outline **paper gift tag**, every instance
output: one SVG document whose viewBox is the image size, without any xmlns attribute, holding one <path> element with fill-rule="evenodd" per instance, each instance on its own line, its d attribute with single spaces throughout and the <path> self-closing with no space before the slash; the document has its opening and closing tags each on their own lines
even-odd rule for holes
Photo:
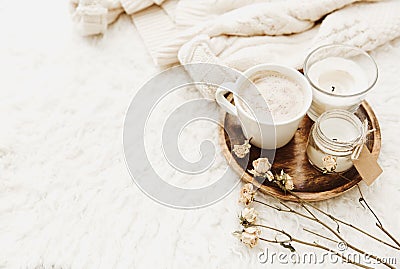
<svg viewBox="0 0 400 269">
<path fill-rule="evenodd" d="M 353 163 L 358 172 L 364 181 L 365 181 L 368 186 L 372 184 L 375 180 L 383 171 L 382 169 L 377 162 L 377 161 L 374 155 L 372 155 L 366 145 L 363 145 L 363 147 L 358 159 L 353 160 Z"/>
</svg>

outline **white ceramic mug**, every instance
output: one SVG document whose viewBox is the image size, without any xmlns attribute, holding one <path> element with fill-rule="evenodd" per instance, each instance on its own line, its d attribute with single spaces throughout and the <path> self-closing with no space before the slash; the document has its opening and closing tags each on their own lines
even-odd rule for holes
<svg viewBox="0 0 400 269">
<path fill-rule="evenodd" d="M 227 112 L 238 117 L 243 131 L 247 139 L 252 138 L 251 143 L 258 147 L 266 149 L 275 149 L 285 146 L 293 137 L 301 121 L 310 107 L 312 100 L 312 90 L 310 85 L 306 78 L 299 72 L 295 69 L 280 65 L 272 64 L 259 64 L 245 71 L 242 76 L 238 79 L 234 85 L 230 85 L 229 91 L 225 88 L 219 88 L 216 93 L 216 102 Z M 296 82 L 300 87 L 303 92 L 304 98 L 303 106 L 300 112 L 290 120 L 274 122 L 270 115 L 269 120 L 262 121 L 258 120 L 244 109 L 242 102 L 236 102 L 239 100 L 238 91 L 245 83 L 249 83 L 248 78 L 260 71 L 274 71 L 286 76 Z M 224 96 L 227 92 L 232 92 L 235 100 L 235 105 L 231 104 Z M 229 86 L 225 85 L 228 89 Z"/>
</svg>

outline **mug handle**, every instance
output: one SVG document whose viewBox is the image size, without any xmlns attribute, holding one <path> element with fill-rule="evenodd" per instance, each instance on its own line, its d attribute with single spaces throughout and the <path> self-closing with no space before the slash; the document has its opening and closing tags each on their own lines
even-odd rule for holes
<svg viewBox="0 0 400 269">
<path fill-rule="evenodd" d="M 225 88 L 230 88 L 234 86 L 236 84 L 232 83 L 223 83 L 225 84 L 220 85 L 226 87 L 224 88 L 220 87 L 217 90 L 215 94 L 216 101 L 220 107 L 226 111 L 228 113 L 232 115 L 237 116 L 237 111 L 236 107 L 227 100 L 224 95 L 227 93 L 234 93 L 230 90 L 225 89 Z"/>
</svg>

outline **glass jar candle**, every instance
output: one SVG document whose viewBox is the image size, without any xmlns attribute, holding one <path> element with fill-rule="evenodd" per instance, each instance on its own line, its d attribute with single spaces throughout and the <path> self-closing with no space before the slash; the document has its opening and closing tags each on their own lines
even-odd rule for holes
<svg viewBox="0 0 400 269">
<path fill-rule="evenodd" d="M 351 156 L 356 147 L 361 143 L 364 132 L 363 125 L 359 118 L 352 113 L 344 110 L 331 110 L 324 113 L 319 117 L 311 128 L 308 140 L 306 152 L 309 161 L 314 167 L 323 172 L 343 172 L 349 170 L 353 165 Z M 327 160 L 334 160 L 334 164 L 329 168 L 326 167 Z"/>
<path fill-rule="evenodd" d="M 336 44 L 322 46 L 311 52 L 307 57 L 304 64 L 304 73 L 311 85 L 313 90 L 313 102 L 307 114 L 314 122 L 323 112 L 334 109 L 342 109 L 354 113 L 365 98 L 366 94 L 371 90 L 377 81 L 378 73 L 377 65 L 371 56 L 362 50 L 358 48 L 346 45 Z"/>
</svg>

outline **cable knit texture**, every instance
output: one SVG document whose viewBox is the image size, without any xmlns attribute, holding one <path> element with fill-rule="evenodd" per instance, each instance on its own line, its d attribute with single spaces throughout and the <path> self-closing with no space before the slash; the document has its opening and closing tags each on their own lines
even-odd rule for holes
<svg viewBox="0 0 400 269">
<path fill-rule="evenodd" d="M 211 0 L 194 1 L 192 0 L 180 0 L 176 8 L 176 24 L 183 26 L 193 26 L 197 24 L 205 21 L 205 18 L 210 19 L 214 19 L 222 14 L 233 10 L 250 4 L 259 3 L 271 2 L 274 0 L 217 0 L 219 1 Z"/>
<path fill-rule="evenodd" d="M 400 36 L 400 2 L 394 1 L 384 1 L 376 3 L 356 3 L 331 13 L 323 20 L 322 24 L 300 34 L 296 34 L 280 36 L 254 36 L 248 37 L 216 35 L 210 29 L 208 35 L 194 38 L 182 46 L 178 55 L 180 62 L 184 64 L 194 62 L 203 54 L 203 58 L 209 58 L 210 53 L 217 57 L 218 62 L 243 71 L 256 64 L 268 62 L 281 63 L 301 70 L 304 59 L 309 51 L 323 44 L 342 43 L 353 45 L 361 48 L 366 51 L 370 51 Z M 297 5 L 292 6 L 287 10 L 295 20 L 307 18 L 314 19 L 319 19 L 322 13 L 339 8 L 333 5 L 331 1 L 303 1 Z M 267 28 L 270 34 L 283 33 L 289 29 L 293 30 L 297 26 L 277 23 L 275 28 Z M 199 89 L 206 97 L 212 96 L 212 89 Z M 318 3 L 322 3 L 320 8 L 311 8 L 312 4 Z M 339 1 L 335 4 L 346 5 L 350 1 Z M 298 24 L 297 28 L 302 25 L 306 28 L 306 24 Z M 257 33 L 261 28 L 254 28 Z M 241 18 L 240 23 L 247 22 Z M 192 58 L 192 54 L 197 56 Z"/>
<path fill-rule="evenodd" d="M 400 1 L 392 0 L 373 1 L 369 0 L 306 0 L 302 1 L 292 0 L 281 1 L 275 0 L 205 0 L 201 1 L 185 0 L 112 0 L 105 1 L 95 0 L 71 0 L 75 11 L 74 16 L 77 21 L 78 28 L 83 35 L 105 33 L 108 24 L 114 21 L 123 9 L 128 14 L 132 14 L 133 22 L 141 35 L 156 65 L 167 66 L 179 62 L 183 64 L 198 62 L 220 63 L 243 71 L 259 63 L 272 62 L 286 65 L 301 69 L 305 57 L 310 50 L 323 44 L 342 43 L 356 46 L 369 51 L 400 36 Z M 213 98 L 215 89 L 201 86 L 199 90 L 208 98 Z M 314 24 L 323 18 L 321 25 Z"/>
<path fill-rule="evenodd" d="M 352 4 L 358 2 L 371 2 L 369 1 L 343 0 L 317 0 L 295 1 L 290 0 L 286 1 L 273 1 L 265 3 L 255 3 L 251 0 L 249 0 L 248 4 L 232 10 L 226 7 L 227 12 L 217 15 L 219 10 L 221 13 L 224 9 L 219 7 L 216 12 L 212 13 L 208 16 L 204 14 L 205 8 L 200 8 L 200 3 L 194 4 L 193 8 L 199 8 L 199 13 L 202 16 L 197 16 L 196 20 L 200 21 L 203 15 L 203 20 L 191 27 L 184 27 L 179 32 L 177 36 L 169 42 L 160 42 L 160 46 L 156 50 L 163 53 L 153 54 L 153 57 L 164 57 L 156 59 L 158 63 L 170 64 L 177 61 L 176 56 L 179 49 L 190 40 L 201 34 L 206 34 L 211 38 L 224 35 L 245 37 L 250 36 L 271 35 L 269 36 L 287 35 L 304 32 L 310 29 L 315 25 L 315 21 L 319 20 L 328 14 L 335 13 Z M 193 23 L 192 19 L 186 24 L 183 22 L 180 13 L 183 4 L 178 3 L 176 13 L 176 21 L 185 25 L 189 25 Z M 189 12 L 189 4 L 185 3 L 187 13 L 196 14 L 196 9 Z M 143 36 L 147 35 L 146 31 L 139 29 Z M 204 4 L 210 4 L 212 0 L 208 0 Z M 395 3 L 392 1 L 384 1 L 391 4 Z M 336 24 L 341 25 L 341 21 L 337 21 Z M 223 0 L 222 2 L 228 3 L 228 0 Z"/>
<path fill-rule="evenodd" d="M 334 13 L 327 17 L 322 23 L 321 28 L 314 42 L 314 47 L 320 45 L 332 43 L 344 43 L 362 48 L 367 51 L 372 50 L 390 40 L 397 38 L 400 34 L 400 1 L 393 1 L 389 3 L 384 2 L 371 4 L 358 4 Z"/>
<path fill-rule="evenodd" d="M 131 0 L 121 0 L 121 3 L 124 9 L 127 14 L 132 14 L 139 11 L 144 9 L 154 4 L 155 3 L 151 0 L 143 0 L 139 1 Z"/>
<path fill-rule="evenodd" d="M 400 1 L 392 0 L 300 0 L 204 0 L 200 1 L 182 0 L 71 0 L 78 29 L 82 35 L 92 35 L 106 32 L 108 24 L 112 23 L 123 11 L 130 14 L 156 65 L 165 66 L 177 63 L 188 63 L 199 60 L 199 58 L 210 59 L 243 70 L 261 62 L 278 62 L 300 68 L 306 53 L 317 46 L 330 43 L 343 43 L 353 45 L 369 51 L 400 36 Z M 323 19 L 320 26 L 314 23 Z"/>
</svg>

